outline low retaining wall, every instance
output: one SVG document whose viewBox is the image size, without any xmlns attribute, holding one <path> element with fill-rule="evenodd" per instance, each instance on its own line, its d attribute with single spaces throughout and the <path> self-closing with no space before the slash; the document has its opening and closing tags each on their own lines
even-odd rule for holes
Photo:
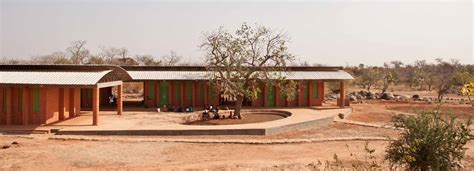
<svg viewBox="0 0 474 171">
<path fill-rule="evenodd" d="M 302 120 L 302 118 L 297 119 L 291 118 L 292 113 L 288 111 L 278 110 L 269 110 L 264 109 L 260 110 L 244 110 L 245 113 L 251 112 L 279 114 L 288 117 L 283 119 L 269 122 L 273 122 L 270 127 L 268 122 L 256 123 L 252 125 L 243 123 L 241 128 L 236 128 L 236 125 L 230 125 L 228 126 L 222 125 L 218 127 L 209 126 L 193 127 L 196 125 L 187 125 L 186 128 L 180 129 L 161 129 L 127 130 L 72 130 L 62 129 L 57 131 L 57 135 L 135 135 L 142 136 L 153 135 L 172 136 L 195 135 L 270 135 L 282 132 L 316 126 L 327 125 L 331 124 L 338 113 L 334 113 L 334 115 L 325 115 L 321 117 L 308 117 L 312 119 Z M 309 116 L 318 114 L 317 111 L 308 113 L 304 114 Z M 192 115 L 194 116 L 184 120 L 192 120 L 199 116 Z M 349 114 L 352 110 L 348 110 L 345 115 Z M 282 121 L 287 118 L 289 120 Z"/>
</svg>

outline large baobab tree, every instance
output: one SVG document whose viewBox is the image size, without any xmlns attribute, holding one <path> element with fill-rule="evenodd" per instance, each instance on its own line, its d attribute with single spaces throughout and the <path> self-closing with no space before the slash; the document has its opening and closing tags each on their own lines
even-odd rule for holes
<svg viewBox="0 0 474 171">
<path fill-rule="evenodd" d="M 285 71 L 285 66 L 295 59 L 289 52 L 286 44 L 288 39 L 284 34 L 275 32 L 266 27 L 258 26 L 253 27 L 243 23 L 234 33 L 228 32 L 221 27 L 216 31 L 204 34 L 205 40 L 201 47 L 206 53 L 207 70 L 211 71 L 211 77 L 216 86 L 226 94 L 230 95 L 236 98 L 235 115 L 239 118 L 241 118 L 240 112 L 244 98 L 255 99 L 258 93 L 262 91 L 258 85 L 263 83 L 269 86 L 281 86 L 282 94 L 286 95 L 288 100 L 295 97 L 296 83 L 285 79 L 281 73 Z"/>
</svg>

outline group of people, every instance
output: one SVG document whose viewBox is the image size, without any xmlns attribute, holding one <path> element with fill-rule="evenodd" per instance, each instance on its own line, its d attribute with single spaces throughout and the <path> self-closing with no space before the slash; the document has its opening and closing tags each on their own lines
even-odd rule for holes
<svg viewBox="0 0 474 171">
<path fill-rule="evenodd" d="M 219 115 L 219 108 L 217 107 L 212 106 L 214 105 L 210 105 L 205 107 L 203 112 L 202 115 L 202 119 L 207 120 L 211 119 L 210 113 L 214 114 L 213 115 L 212 119 L 223 119 L 227 117 L 224 115 Z M 228 113 L 229 113 L 228 118 L 234 118 L 233 113 L 229 108 L 230 107 L 226 106 L 226 109 Z"/>
<path fill-rule="evenodd" d="M 213 106 L 214 105 L 210 105 L 205 107 L 203 112 L 202 114 L 202 118 L 206 120 L 208 120 L 212 117 L 210 117 L 210 113 L 213 113 L 214 115 L 213 119 L 219 119 L 220 117 L 218 113 L 219 109 L 218 108 Z"/>
<path fill-rule="evenodd" d="M 171 112 L 193 112 L 193 107 L 189 106 L 188 106 L 184 108 L 180 106 L 178 107 L 173 106 L 175 105 L 169 104 L 164 106 L 166 110 L 166 111 Z"/>
</svg>

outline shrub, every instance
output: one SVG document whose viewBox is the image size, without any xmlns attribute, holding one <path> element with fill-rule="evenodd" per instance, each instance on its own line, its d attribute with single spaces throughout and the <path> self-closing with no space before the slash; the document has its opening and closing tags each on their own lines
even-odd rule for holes
<svg viewBox="0 0 474 171">
<path fill-rule="evenodd" d="M 385 157 L 389 161 L 392 168 L 398 166 L 406 167 L 411 170 L 449 170 L 454 167 L 461 167 L 460 163 L 464 156 L 466 150 L 465 146 L 473 137 L 470 131 L 471 118 L 464 122 L 458 121 L 454 115 L 448 117 L 442 116 L 440 112 L 424 112 L 418 115 L 407 116 L 403 115 L 397 115 L 391 120 L 397 128 L 404 128 L 400 138 L 392 142 L 387 148 Z"/>
</svg>

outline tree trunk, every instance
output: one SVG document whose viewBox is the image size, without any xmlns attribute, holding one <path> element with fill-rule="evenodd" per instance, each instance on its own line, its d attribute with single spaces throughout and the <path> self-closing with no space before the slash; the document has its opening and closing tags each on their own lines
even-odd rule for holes
<svg viewBox="0 0 474 171">
<path fill-rule="evenodd" d="M 439 91 L 438 92 L 438 102 L 441 103 L 443 98 L 443 92 Z"/>
<path fill-rule="evenodd" d="M 467 97 L 472 106 L 473 108 L 474 106 L 474 101 L 471 99 L 469 94 L 468 93 Z"/>
<path fill-rule="evenodd" d="M 241 119 L 242 118 L 241 114 L 241 110 L 244 97 L 240 95 L 238 95 L 236 101 L 235 109 L 234 112 L 234 116 L 237 116 L 238 119 Z"/>
</svg>

